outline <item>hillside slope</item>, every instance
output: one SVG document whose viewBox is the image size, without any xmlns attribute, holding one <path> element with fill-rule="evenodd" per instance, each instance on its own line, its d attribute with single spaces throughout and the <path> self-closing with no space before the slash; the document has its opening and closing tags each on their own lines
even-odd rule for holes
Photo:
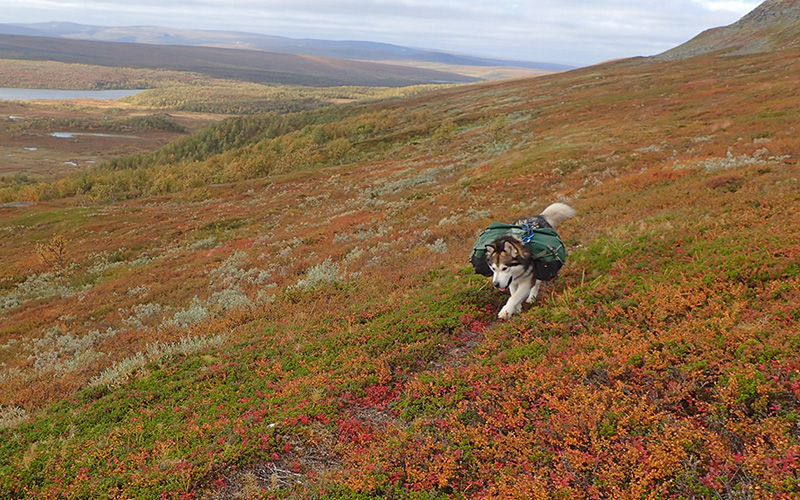
<svg viewBox="0 0 800 500">
<path fill-rule="evenodd" d="M 686 43 L 656 56 L 656 60 L 672 60 L 695 56 L 712 52 L 717 52 L 725 55 L 748 54 L 768 52 L 797 46 L 800 39 L 800 4 L 795 0 L 767 0 L 734 24 L 705 31 Z"/>
<path fill-rule="evenodd" d="M 40 204 L 0 208 L 0 380 L 0 498 L 380 498 L 423 499 L 468 498 L 727 498 L 788 499 L 800 496 L 796 466 L 800 450 L 800 245 L 797 238 L 798 188 L 799 50 L 729 58 L 703 56 L 673 62 L 623 61 L 535 79 L 458 87 L 401 100 L 228 120 L 150 155 L 126 158 L 90 173 L 24 188 Z M 535 303 L 509 322 L 495 320 L 504 296 L 469 268 L 466 257 L 476 234 L 490 222 L 536 213 L 558 198 L 571 203 L 580 214 L 559 228 L 571 251 L 566 266 Z"/>
<path fill-rule="evenodd" d="M 261 51 L 218 48 L 89 41 L 42 37 L 11 35 L 0 35 L 0 59 L 14 59 L 89 64 L 104 66 L 159 69 L 194 72 L 213 77 L 262 83 L 326 86 L 358 85 L 371 86 L 402 86 L 429 83 L 455 83 L 474 82 L 478 79 L 446 72 L 340 59 L 268 53 Z"/>
</svg>

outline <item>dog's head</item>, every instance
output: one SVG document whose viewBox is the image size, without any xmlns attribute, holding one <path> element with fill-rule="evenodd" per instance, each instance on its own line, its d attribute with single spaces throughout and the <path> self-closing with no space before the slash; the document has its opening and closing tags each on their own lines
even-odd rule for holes
<svg viewBox="0 0 800 500">
<path fill-rule="evenodd" d="M 492 281 L 494 286 L 499 289 L 508 289 L 512 282 L 527 273 L 528 261 L 530 257 L 530 252 L 526 245 L 521 241 L 513 236 L 507 235 L 499 238 L 490 244 L 486 246 L 486 256 L 489 266 L 493 273 Z"/>
</svg>

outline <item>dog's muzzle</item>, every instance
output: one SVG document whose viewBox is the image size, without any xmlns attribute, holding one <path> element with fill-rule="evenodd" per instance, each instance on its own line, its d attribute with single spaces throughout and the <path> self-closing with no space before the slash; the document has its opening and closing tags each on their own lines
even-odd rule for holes
<svg viewBox="0 0 800 500">
<path fill-rule="evenodd" d="M 501 285 L 500 282 L 496 281 L 493 280 L 493 286 L 498 289 L 501 290 L 507 290 L 510 286 L 510 285 L 513 280 L 513 276 L 509 278 L 508 283 L 504 286 Z"/>
</svg>

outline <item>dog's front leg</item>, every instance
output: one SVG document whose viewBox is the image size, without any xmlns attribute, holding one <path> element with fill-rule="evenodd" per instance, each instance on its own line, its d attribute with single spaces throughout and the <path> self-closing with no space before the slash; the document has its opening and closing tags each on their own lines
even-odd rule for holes
<svg viewBox="0 0 800 500">
<path fill-rule="evenodd" d="M 540 288 L 541 281 L 537 279 L 534 285 L 530 291 L 527 301 L 528 303 L 532 303 L 537 299 Z"/>
<path fill-rule="evenodd" d="M 523 302 L 531 294 L 531 286 L 526 284 L 524 285 L 517 284 L 516 288 L 511 287 L 511 296 L 505 305 L 498 314 L 498 318 L 503 319 L 509 319 L 512 315 L 521 311 Z"/>
</svg>

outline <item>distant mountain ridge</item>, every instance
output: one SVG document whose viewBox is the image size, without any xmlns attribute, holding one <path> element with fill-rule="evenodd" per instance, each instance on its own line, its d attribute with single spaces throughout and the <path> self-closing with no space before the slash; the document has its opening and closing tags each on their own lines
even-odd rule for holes
<svg viewBox="0 0 800 500">
<path fill-rule="evenodd" d="M 193 72 L 213 77 L 260 83 L 317 86 L 380 86 L 393 87 L 435 83 L 470 83 L 480 79 L 449 72 L 371 62 L 290 54 L 272 53 L 263 51 L 212 47 L 92 41 L 14 34 L 0 34 L 0 59 L 67 62 L 115 67 L 162 69 Z"/>
<path fill-rule="evenodd" d="M 551 71 L 562 71 L 576 68 L 569 65 L 539 62 L 507 60 L 449 53 L 441 51 L 411 48 L 386 43 L 349 40 L 340 41 L 313 39 L 298 39 L 268 35 L 230 31 L 213 31 L 147 26 L 115 27 L 92 26 L 73 23 L 51 22 L 32 24 L 0 24 L 0 34 L 54 37 L 67 39 L 166 45 L 209 46 L 235 48 L 245 48 L 276 53 L 372 61 L 413 61 L 472 66 L 510 66 Z"/>
<path fill-rule="evenodd" d="M 728 26 L 706 30 L 687 42 L 654 57 L 657 60 L 675 60 L 715 52 L 727 55 L 751 54 L 794 47 L 800 44 L 800 0 L 767 0 L 736 22 Z"/>
</svg>

